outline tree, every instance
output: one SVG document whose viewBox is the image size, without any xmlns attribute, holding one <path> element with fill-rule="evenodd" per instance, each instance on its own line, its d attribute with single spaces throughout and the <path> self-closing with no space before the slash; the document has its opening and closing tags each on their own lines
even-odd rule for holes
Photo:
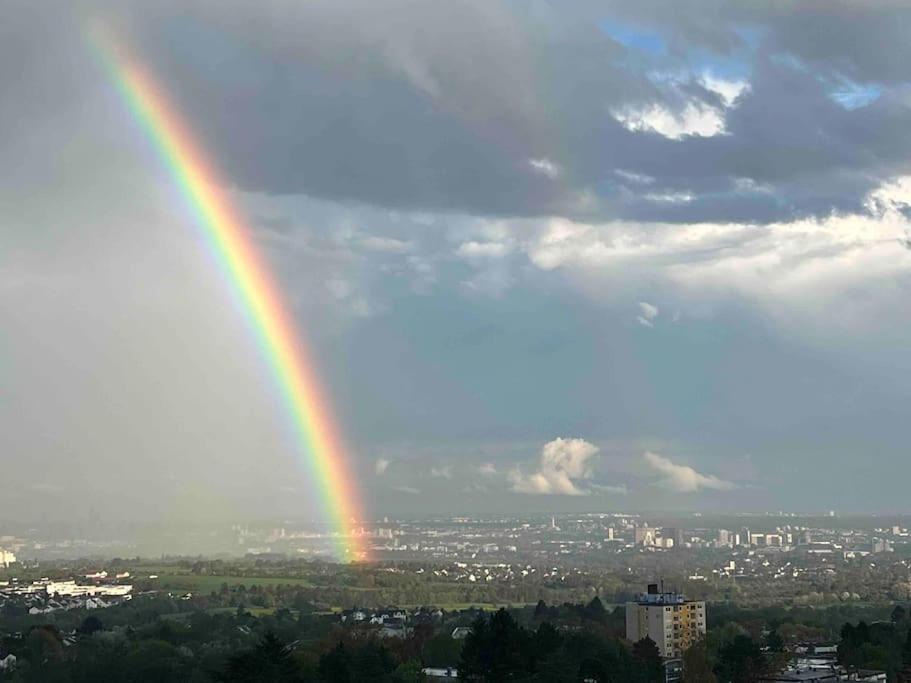
<svg viewBox="0 0 911 683">
<path fill-rule="evenodd" d="M 606 611 L 599 597 L 596 595 L 588 604 L 585 609 L 588 618 L 598 621 L 603 621 L 606 615 Z"/>
<path fill-rule="evenodd" d="M 394 672 L 393 677 L 396 683 L 424 683 L 426 677 L 423 671 L 420 660 L 416 659 L 410 659 L 398 666 Z"/>
<path fill-rule="evenodd" d="M 285 644 L 270 631 L 266 633 L 261 642 L 252 649 L 235 655 L 229 660 L 227 668 L 220 680 L 229 683 L 252 683 L 256 682 L 283 683 L 290 683 L 301 680 L 297 666 Z"/>
<path fill-rule="evenodd" d="M 768 634 L 766 638 L 766 644 L 769 650 L 773 652 L 782 652 L 784 649 L 784 641 L 778 632 L 774 627 Z"/>
<path fill-rule="evenodd" d="M 870 642 L 870 633 L 868 625 L 864 621 L 860 621 L 856 627 L 849 623 L 845 623 L 841 630 L 841 640 L 838 646 L 837 654 L 839 663 L 843 665 L 853 666 L 857 666 L 861 665 L 863 658 L 862 650 L 864 646 Z"/>
<path fill-rule="evenodd" d="M 461 655 L 459 669 L 461 677 L 467 680 L 503 681 L 522 676 L 533 671 L 534 665 L 534 656 L 529 647 L 529 640 L 527 632 L 519 626 L 509 612 L 501 608 L 488 620 L 481 615 L 473 622 L 471 632 L 465 640 Z"/>
<path fill-rule="evenodd" d="M 633 647 L 633 657 L 641 667 L 646 674 L 648 681 L 658 681 L 663 680 L 664 676 L 663 664 L 657 644 L 649 637 L 647 636 L 641 640 L 636 642 Z"/>
<path fill-rule="evenodd" d="M 51 661 L 58 661 L 63 659 L 63 647 L 62 638 L 58 629 L 52 625 L 35 626 L 29 632 L 25 644 L 27 659 L 34 665 L 39 665 Z"/>
<path fill-rule="evenodd" d="M 707 647 L 704 639 L 701 639 L 695 643 L 684 653 L 683 660 L 683 683 L 716 683 L 716 678 L 709 660 Z"/>
<path fill-rule="evenodd" d="M 354 676 L 352 659 L 344 643 L 340 642 L 334 649 L 320 658 L 318 670 L 320 675 L 323 680 L 330 681 L 334 683 L 346 683 L 355 681 Z"/>
<path fill-rule="evenodd" d="M 124 666 L 126 671 L 130 672 L 130 680 L 136 683 L 156 683 L 162 681 L 186 679 L 186 671 L 187 659 L 183 657 L 175 646 L 170 643 L 156 639 L 142 640 L 130 650 L 124 659 Z"/>
<path fill-rule="evenodd" d="M 548 622 L 543 622 L 538 628 L 532 637 L 532 645 L 536 658 L 540 659 L 545 658 L 555 651 L 560 647 L 562 640 L 561 636 L 554 625 Z"/>
<path fill-rule="evenodd" d="M 891 620 L 893 624 L 900 624 L 904 622 L 907 618 L 907 612 L 903 606 L 899 604 L 893 610 L 891 614 Z"/>
<path fill-rule="evenodd" d="M 100 619 L 97 616 L 91 615 L 84 619 L 78 630 L 79 633 L 83 635 L 90 636 L 95 633 L 103 630 L 103 625 Z"/>
<path fill-rule="evenodd" d="M 721 647 L 718 654 L 718 662 L 715 668 L 716 675 L 722 680 L 734 683 L 749 683 L 764 671 L 765 663 L 761 649 L 757 643 L 747 636 L 739 635 L 730 642 Z"/>
</svg>

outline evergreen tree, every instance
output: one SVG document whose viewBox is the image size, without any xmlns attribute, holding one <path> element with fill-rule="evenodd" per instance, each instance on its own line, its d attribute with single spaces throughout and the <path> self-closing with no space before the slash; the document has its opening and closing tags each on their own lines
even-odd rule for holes
<svg viewBox="0 0 911 683">
<path fill-rule="evenodd" d="M 226 683 L 252 683 L 256 682 L 269 683 L 291 683 L 302 680 L 298 668 L 285 644 L 270 631 L 266 633 L 261 642 L 251 650 L 237 654 L 230 659 L 226 670 L 221 679 Z"/>
<path fill-rule="evenodd" d="M 721 647 L 718 654 L 718 662 L 715 668 L 715 673 L 721 680 L 733 683 L 748 683 L 764 671 L 765 663 L 762 651 L 758 644 L 748 636 L 738 635 L 730 642 Z"/>
<path fill-rule="evenodd" d="M 708 655 L 708 651 L 704 639 L 696 642 L 684 653 L 683 660 L 683 666 L 684 670 L 683 679 L 683 683 L 716 683 L 717 679 L 714 673 Z"/>
<path fill-rule="evenodd" d="M 661 681 L 664 677 L 664 669 L 663 664 L 657 644 L 649 637 L 647 636 L 633 645 L 633 656 L 642 669 L 648 681 Z"/>
</svg>

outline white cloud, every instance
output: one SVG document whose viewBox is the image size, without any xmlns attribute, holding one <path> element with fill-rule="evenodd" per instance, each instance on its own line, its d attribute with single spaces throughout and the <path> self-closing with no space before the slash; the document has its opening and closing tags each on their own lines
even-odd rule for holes
<svg viewBox="0 0 911 683">
<path fill-rule="evenodd" d="M 471 260 L 480 259 L 496 259 L 501 258 L 509 254 L 512 250 L 512 245 L 502 242 L 495 242 L 491 241 L 487 242 L 470 241 L 461 244 L 456 250 L 456 254 L 462 258 Z"/>
<path fill-rule="evenodd" d="M 356 317 L 367 317 L 378 311 L 371 305 L 366 298 L 360 295 L 356 287 L 349 281 L 337 278 L 325 281 L 325 287 L 336 301 L 344 304 L 348 313 Z"/>
<path fill-rule="evenodd" d="M 421 493 L 420 489 L 411 486 L 405 485 L 398 485 L 393 487 L 392 486 L 393 490 L 411 495 L 417 495 Z"/>
<path fill-rule="evenodd" d="M 682 73 L 667 73 L 653 72 L 649 77 L 671 97 L 680 103 L 676 110 L 659 103 L 614 108 L 610 114 L 630 131 L 656 133 L 668 138 L 678 140 L 687 136 L 710 137 L 726 133 L 726 111 L 736 104 L 737 100 L 750 87 L 746 81 L 720 78 L 707 73 L 697 77 L 690 72 Z M 687 86 L 697 81 L 702 87 L 718 96 L 719 102 L 709 103 L 687 93 Z M 687 201 L 681 196 L 672 201 Z"/>
<path fill-rule="evenodd" d="M 628 489 L 626 485 L 611 485 L 589 484 L 589 487 L 593 490 L 602 493 L 608 494 L 625 495 L 628 493 Z"/>
<path fill-rule="evenodd" d="M 633 287 L 647 277 L 650 282 L 660 277 L 678 296 L 710 299 L 736 296 L 753 300 L 771 311 L 803 320 L 815 311 L 825 313 L 837 299 L 842 312 L 839 325 L 849 324 L 848 312 L 858 317 L 874 315 L 869 294 L 876 281 L 883 295 L 895 294 L 897 278 L 911 276 L 911 252 L 901 241 L 910 234 L 911 223 L 900 211 L 911 198 L 911 180 L 886 186 L 870 196 L 871 214 L 837 215 L 764 225 L 705 223 L 674 225 L 613 222 L 598 225 L 551 218 L 522 245 L 532 264 L 544 270 L 563 269 L 599 297 L 614 296 L 625 287 Z M 856 307 L 843 294 L 859 293 Z M 603 280 L 612 278 L 612 287 L 605 287 Z M 653 320 L 643 315 L 641 325 Z M 884 300 L 882 313 L 891 306 Z"/>
<path fill-rule="evenodd" d="M 696 199 L 696 195 L 688 192 L 666 192 L 664 193 L 649 193 L 642 195 L 643 198 L 650 201 L 671 204 L 675 204 L 692 202 Z"/>
<path fill-rule="evenodd" d="M 497 470 L 496 466 L 492 463 L 483 463 L 477 467 L 479 473 L 485 476 L 493 476 L 497 474 Z"/>
<path fill-rule="evenodd" d="M 562 171 L 559 165 L 544 157 L 529 159 L 528 163 L 532 170 L 537 173 L 551 179 L 555 179 L 559 177 Z"/>
<path fill-rule="evenodd" d="M 644 452 L 643 458 L 647 465 L 661 476 L 660 484 L 671 490 L 682 493 L 695 492 L 701 489 L 728 490 L 735 488 L 734 484 L 711 475 L 705 475 L 698 472 L 692 467 L 675 463 L 668 458 L 651 452 Z"/>
<path fill-rule="evenodd" d="M 540 457 L 537 471 L 525 473 L 517 467 L 508 473 L 512 490 L 520 493 L 539 494 L 584 495 L 589 493 L 586 489 L 577 487 L 578 481 L 591 479 L 590 459 L 600 451 L 598 447 L 580 438 L 558 438 L 544 445 Z"/>
<path fill-rule="evenodd" d="M 638 304 L 641 314 L 636 319 L 639 324 L 650 328 L 654 328 L 654 320 L 659 316 L 659 308 L 656 306 L 647 302 L 640 302 Z"/>
<path fill-rule="evenodd" d="M 655 179 L 654 177 L 648 175 L 636 173 L 622 169 L 615 169 L 614 173 L 625 180 L 638 185 L 646 185 L 654 183 Z"/>
<path fill-rule="evenodd" d="M 734 80 L 719 78 L 707 73 L 702 76 L 701 82 L 704 87 L 718 95 L 722 100 L 727 108 L 732 106 L 740 95 L 749 89 L 749 84 L 743 80 Z"/>
<path fill-rule="evenodd" d="M 389 460 L 381 457 L 376 460 L 375 465 L 375 472 L 377 476 L 382 476 L 387 470 L 390 464 Z"/>
<path fill-rule="evenodd" d="M 368 251 L 391 254 L 401 254 L 410 253 L 414 248 L 414 244 L 411 242 L 383 236 L 371 235 L 364 235 L 359 238 L 358 243 L 360 247 Z"/>
<path fill-rule="evenodd" d="M 509 265 L 504 259 L 515 250 L 516 246 L 513 240 L 505 238 L 498 240 L 478 241 L 472 240 L 461 243 L 456 250 L 456 255 L 473 266 L 476 270 L 460 283 L 462 287 L 468 294 L 479 294 L 497 298 L 511 288 L 516 282 Z"/>
<path fill-rule="evenodd" d="M 436 478 L 451 479 L 453 475 L 451 467 L 447 465 L 448 466 L 432 467 L 430 471 L 430 477 Z"/>
<path fill-rule="evenodd" d="M 640 310 L 643 317 L 649 320 L 654 320 L 658 316 L 659 312 L 659 308 L 652 304 L 643 301 L 638 304 Z"/>
<path fill-rule="evenodd" d="M 500 267 L 491 267 L 478 270 L 460 283 L 467 293 L 484 295 L 495 298 L 500 297 L 515 284 L 516 280 L 508 268 Z"/>
<path fill-rule="evenodd" d="M 624 127 L 633 132 L 648 132 L 657 133 L 665 137 L 677 140 L 687 136 L 710 137 L 725 133 L 725 119 L 723 111 L 704 103 L 693 100 L 689 102 L 677 113 L 661 105 L 653 104 L 640 108 L 624 108 L 613 110 L 611 113 Z"/>
</svg>

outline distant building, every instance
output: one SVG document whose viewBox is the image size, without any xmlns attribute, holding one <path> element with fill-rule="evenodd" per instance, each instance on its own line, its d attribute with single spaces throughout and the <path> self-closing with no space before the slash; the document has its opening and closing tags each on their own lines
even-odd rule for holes
<svg viewBox="0 0 911 683">
<path fill-rule="evenodd" d="M 52 596 L 69 597 L 78 596 L 93 596 L 124 597 L 129 596 L 132 592 L 132 585 L 126 584 L 101 584 L 81 585 L 77 584 L 72 580 L 67 581 L 49 581 L 44 585 L 44 589 L 49 597 Z"/>
<path fill-rule="evenodd" d="M 639 526 L 635 527 L 634 538 L 635 545 L 640 546 L 655 546 L 656 529 L 650 528 L 647 524 L 640 527 Z"/>
<path fill-rule="evenodd" d="M 673 547 L 678 548 L 683 548 L 685 544 L 684 531 L 680 528 L 665 528 L 662 533 L 665 538 L 673 539 Z"/>
<path fill-rule="evenodd" d="M 743 546 L 748 547 L 751 545 L 752 535 L 750 529 L 747 527 L 742 527 L 740 533 L 740 544 Z"/>
<path fill-rule="evenodd" d="M 840 667 L 821 670 L 791 670 L 776 674 L 767 675 L 758 679 L 759 683 L 833 683 L 847 681 L 870 683 L 884 683 L 888 680 L 886 673 L 882 671 L 866 670 L 847 671 Z"/>
<path fill-rule="evenodd" d="M 887 552 L 892 552 L 892 549 L 890 541 L 883 539 L 879 538 L 875 538 L 871 544 L 871 552 L 875 554 Z"/>
<path fill-rule="evenodd" d="M 7 568 L 18 560 L 13 552 L 0 549 L 0 566 Z"/>
<path fill-rule="evenodd" d="M 662 657 L 666 659 L 680 658 L 690 646 L 706 633 L 706 622 L 705 603 L 701 601 L 689 601 L 681 594 L 669 592 L 659 592 L 657 584 L 649 584 L 647 593 L 638 595 L 636 601 L 627 603 L 626 608 L 626 636 L 628 640 L 636 642 L 648 636 L 655 642 Z"/>
</svg>

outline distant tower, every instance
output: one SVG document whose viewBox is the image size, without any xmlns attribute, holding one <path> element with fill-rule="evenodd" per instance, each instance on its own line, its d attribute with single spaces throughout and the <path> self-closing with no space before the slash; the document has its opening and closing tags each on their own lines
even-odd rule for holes
<svg viewBox="0 0 911 683">
<path fill-rule="evenodd" d="M 556 530 L 557 530 L 557 526 L 555 522 L 555 516 L 552 515 L 551 525 L 551 529 Z"/>
</svg>

